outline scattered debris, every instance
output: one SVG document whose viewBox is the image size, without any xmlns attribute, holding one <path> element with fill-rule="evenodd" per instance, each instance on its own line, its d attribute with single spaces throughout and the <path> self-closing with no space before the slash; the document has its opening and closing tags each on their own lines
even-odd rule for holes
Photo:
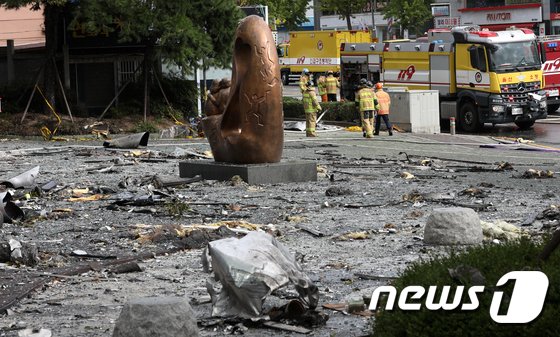
<svg viewBox="0 0 560 337">
<path fill-rule="evenodd" d="M 525 234 L 523 231 L 514 225 L 502 220 L 498 220 L 494 223 L 483 221 L 481 221 L 481 225 L 485 240 L 488 241 L 492 241 L 496 239 L 503 241 L 509 241 L 518 239 Z"/>
<path fill-rule="evenodd" d="M 153 183 L 156 188 L 175 187 L 181 186 L 189 184 L 196 182 L 202 181 L 202 177 L 199 175 L 197 175 L 191 178 L 163 178 L 156 175 L 156 176 L 153 177 Z"/>
<path fill-rule="evenodd" d="M 362 232 L 352 232 L 341 235 L 335 238 L 341 241 L 356 240 L 360 240 L 369 239 L 369 233 L 365 231 L 360 231 Z"/>
<path fill-rule="evenodd" d="M 333 186 L 335 187 L 330 187 L 326 190 L 325 195 L 328 196 L 333 196 L 352 195 L 353 193 L 351 189 L 350 191 L 350 189 L 337 186 Z"/>
<path fill-rule="evenodd" d="M 292 255 L 270 235 L 260 232 L 251 232 L 241 239 L 231 238 L 214 241 L 209 243 L 206 252 L 203 256 L 203 266 L 210 266 L 216 280 L 221 283 L 222 289 L 218 294 L 214 289 L 214 283 L 211 279 L 207 281 L 207 288 L 212 298 L 213 305 L 212 316 L 226 316 L 231 315 L 248 318 L 257 317 L 261 315 L 263 301 L 271 292 L 290 283 L 294 284 L 302 302 L 313 309 L 318 305 L 318 289 L 303 271 Z"/>
<path fill-rule="evenodd" d="M 140 146 L 147 146 L 149 138 L 149 132 L 141 132 L 143 133 L 138 133 L 110 140 L 105 141 L 103 144 L 104 147 L 112 148 L 131 149 L 137 148 Z"/>
<path fill-rule="evenodd" d="M 519 177 L 522 178 L 529 179 L 536 178 L 554 178 L 554 172 L 550 170 L 542 170 L 528 169 Z"/>
<path fill-rule="evenodd" d="M 321 237 L 325 236 L 325 234 L 317 230 L 310 228 L 310 227 L 299 224 L 296 224 L 295 227 L 311 234 L 316 237 Z"/>
<path fill-rule="evenodd" d="M 559 226 L 560 226 L 560 205 L 550 205 L 549 207 L 538 214 L 537 213 L 536 219 L 537 219 L 543 222 L 543 228 L 553 228 Z"/>
<path fill-rule="evenodd" d="M 8 262 L 30 266 L 36 266 L 40 261 L 38 255 L 38 248 L 34 245 L 26 243 L 21 243 L 21 242 L 10 237 L 8 237 L 0 241 L 0 262 Z"/>
<path fill-rule="evenodd" d="M 33 168 L 14 177 L 0 183 L 0 185 L 5 185 L 6 187 L 18 189 L 19 188 L 31 186 L 34 184 L 35 179 L 39 173 L 40 165 Z"/>
<path fill-rule="evenodd" d="M 28 328 L 23 330 L 18 331 L 18 337 L 51 337 L 52 335 L 51 331 L 52 330 L 40 328 L 42 329 Z"/>
<path fill-rule="evenodd" d="M 414 179 L 415 177 L 414 175 L 408 172 L 405 171 L 400 174 L 400 177 L 406 180 Z"/>
<path fill-rule="evenodd" d="M 485 198 L 488 197 L 488 192 L 484 190 L 474 187 L 470 186 L 472 187 L 470 187 L 459 192 L 459 195 L 467 195 L 471 197 L 481 198 Z"/>
<path fill-rule="evenodd" d="M 12 201 L 2 202 L 0 200 L 0 227 L 4 223 L 11 223 L 15 221 L 13 220 L 18 220 L 23 219 L 25 215 L 22 209 L 13 202 Z"/>
<path fill-rule="evenodd" d="M 406 217 L 404 218 L 409 219 L 416 219 L 421 217 L 425 215 L 424 214 L 422 211 L 418 210 L 413 210 L 404 216 Z"/>
<path fill-rule="evenodd" d="M 264 326 L 281 330 L 293 332 L 303 334 L 307 334 L 312 332 L 313 331 L 305 328 L 304 328 L 285 324 L 272 321 L 268 321 L 263 323 Z"/>
</svg>

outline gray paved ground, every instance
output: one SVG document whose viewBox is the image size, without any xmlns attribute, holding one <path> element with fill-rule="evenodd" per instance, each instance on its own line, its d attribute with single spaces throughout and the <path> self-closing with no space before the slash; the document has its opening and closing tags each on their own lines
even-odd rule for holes
<svg viewBox="0 0 560 337">
<path fill-rule="evenodd" d="M 278 238 L 291 252 L 303 254 L 303 267 L 320 289 L 320 304 L 340 303 L 351 297 L 369 294 L 387 280 L 363 280 L 354 276 L 358 272 L 379 276 L 396 276 L 412 262 L 439 252 L 441 248 L 425 246 L 420 239 L 426 218 L 432 209 L 445 206 L 437 202 L 403 202 L 403 196 L 419 193 L 453 194 L 457 202 L 474 205 L 488 204 L 493 206 L 479 213 L 480 219 L 492 221 L 502 219 L 517 225 L 530 214 L 541 211 L 552 204 L 560 204 L 560 156 L 558 152 L 545 152 L 479 148 L 479 144 L 497 144 L 486 136 L 397 134 L 393 138 L 384 134 L 372 140 L 363 139 L 360 133 L 338 131 L 321 133 L 314 139 L 305 138 L 301 133 L 287 132 L 283 160 L 300 159 L 317 161 L 322 173 L 317 182 L 253 186 L 233 185 L 229 182 L 200 182 L 167 191 L 189 205 L 192 211 L 179 217 L 169 215 L 165 206 L 133 207 L 111 207 L 111 200 L 68 202 L 71 188 L 108 186 L 118 192 L 126 190 L 141 193 L 149 190 L 149 184 L 141 184 L 155 174 L 162 176 L 178 176 L 178 163 L 185 159 L 168 157 L 179 148 L 202 152 L 210 150 L 204 140 L 151 140 L 148 149 L 159 162 L 142 161 L 143 157 L 133 157 L 130 151 L 109 151 L 99 148 L 100 141 L 47 144 L 41 141 L 3 140 L 0 144 L 0 178 L 10 177 L 35 165 L 41 165 L 40 182 L 57 180 L 62 189 L 56 193 L 28 200 L 23 208 L 29 213 L 43 211 L 47 216 L 25 224 L 4 224 L 0 229 L 2 236 L 11 235 L 19 240 L 36 243 L 43 259 L 37 269 L 0 265 L 4 296 L 11 288 L 8 270 L 20 276 L 55 267 L 69 267 L 88 260 L 70 256 L 71 250 L 82 249 L 92 253 L 122 256 L 173 247 L 176 241 L 141 242 L 134 233 L 161 225 L 207 224 L 223 220 L 244 220 L 255 224 L 272 225 L 280 232 Z M 93 270 L 77 276 L 60 278 L 22 300 L 6 315 L 0 316 L 0 336 L 17 336 L 17 330 L 26 327 L 51 329 L 54 336 L 109 336 L 124 302 L 133 297 L 171 295 L 199 299 L 207 296 L 200 258 L 202 249 L 194 249 L 142 261 L 143 272 L 127 274 L 110 274 L 101 270 Z M 363 336 L 369 332 L 368 319 L 324 310 L 331 317 L 325 326 L 314 329 L 314 336 Z M 528 168 L 554 171 L 557 177 L 550 179 L 519 179 Z M 459 194 L 465 189 L 484 182 L 494 187 L 485 187 L 488 197 L 480 198 Z M 285 336 L 294 334 L 261 328 L 250 328 L 247 336 Z M 201 329 L 201 336 L 222 336 L 228 328 L 227 324 Z M 337 239 L 342 233 L 367 231 L 369 239 L 342 241 Z M 474 166 L 491 169 L 506 161 L 514 167 L 511 171 L 470 172 Z M 332 186 L 350 189 L 354 194 L 329 197 L 324 192 Z M 210 316 L 210 304 L 197 304 L 192 306 L 200 320 Z M 325 237 L 315 237 L 297 228 L 297 222 L 325 233 Z M 272 304 L 284 304 L 285 300 L 271 295 L 265 303 L 268 309 Z M 538 222 L 526 229 L 535 234 L 545 231 Z M 105 173 L 94 170 L 116 164 L 117 172 Z M 417 177 L 411 180 L 400 178 L 405 170 Z M 56 213 L 55 209 L 72 209 L 67 217 Z M 385 227 L 395 227 L 398 233 L 388 234 Z M 431 159 L 430 166 L 421 165 L 424 159 Z M 124 181 L 129 183 L 124 189 L 117 186 Z"/>
</svg>

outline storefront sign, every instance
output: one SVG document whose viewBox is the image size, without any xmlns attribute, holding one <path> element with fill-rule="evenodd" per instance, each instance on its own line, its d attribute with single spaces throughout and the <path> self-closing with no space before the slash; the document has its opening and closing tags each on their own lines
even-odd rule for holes
<svg viewBox="0 0 560 337">
<path fill-rule="evenodd" d="M 437 28 L 450 28 L 452 27 L 461 25 L 461 18 L 459 17 L 437 17 L 435 18 L 434 19 L 434 27 Z"/>
<path fill-rule="evenodd" d="M 509 8 L 505 10 L 496 8 L 496 10 L 484 11 L 472 10 L 474 11 L 467 10 L 461 12 L 461 23 L 465 25 L 469 25 L 473 24 L 478 25 L 504 24 L 527 23 L 535 23 L 543 21 L 541 7 L 537 7 L 519 8 L 520 9 Z"/>
<path fill-rule="evenodd" d="M 503 22 L 501 21 L 507 22 L 511 21 L 511 13 L 509 12 L 503 12 L 499 13 L 488 13 L 486 19 L 489 22 Z"/>
</svg>

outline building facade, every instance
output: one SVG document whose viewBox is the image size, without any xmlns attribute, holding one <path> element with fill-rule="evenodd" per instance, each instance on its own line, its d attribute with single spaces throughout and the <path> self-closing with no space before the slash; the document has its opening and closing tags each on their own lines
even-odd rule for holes
<svg viewBox="0 0 560 337">
<path fill-rule="evenodd" d="M 520 28 L 528 28 L 533 30 L 538 35 L 556 35 L 560 34 L 560 0 L 437 0 L 432 5 L 432 12 L 434 15 L 434 27 L 439 28 L 447 28 L 459 25 L 477 25 L 490 30 L 501 30 L 513 26 Z"/>
</svg>

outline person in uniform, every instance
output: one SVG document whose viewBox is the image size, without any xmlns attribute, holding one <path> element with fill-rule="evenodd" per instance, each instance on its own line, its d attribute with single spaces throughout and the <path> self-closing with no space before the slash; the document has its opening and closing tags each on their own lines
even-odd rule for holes
<svg viewBox="0 0 560 337">
<path fill-rule="evenodd" d="M 306 89 L 303 95 L 303 103 L 306 119 L 306 137 L 317 137 L 316 130 L 317 112 L 321 111 L 322 109 L 317 99 L 313 84 L 310 80 L 306 85 Z"/>
</svg>

